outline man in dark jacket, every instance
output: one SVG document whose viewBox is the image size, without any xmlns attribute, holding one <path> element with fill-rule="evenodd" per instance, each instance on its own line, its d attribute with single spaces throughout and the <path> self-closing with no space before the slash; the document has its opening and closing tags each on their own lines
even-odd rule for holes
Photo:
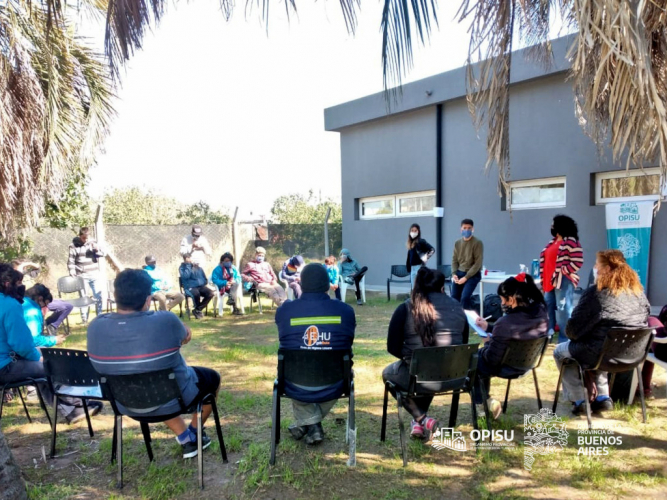
<svg viewBox="0 0 667 500">
<path fill-rule="evenodd" d="M 277 309 L 275 319 L 279 332 L 280 348 L 292 350 L 302 349 L 311 350 L 347 350 L 352 348 L 356 323 L 354 309 L 341 301 L 331 300 L 328 294 L 329 280 L 326 269 L 320 264 L 313 263 L 304 267 L 301 276 L 302 296 L 294 301 L 287 301 Z M 316 390 L 312 390 L 287 384 L 285 388 L 286 393 L 292 400 L 296 424 L 289 427 L 290 434 L 298 440 L 306 436 L 306 444 L 319 444 L 323 439 L 322 419 L 327 415 L 343 391 L 342 382 Z"/>
<path fill-rule="evenodd" d="M 197 263 L 193 263 L 190 254 L 183 255 L 184 261 L 179 268 L 179 273 L 182 285 L 187 295 L 192 297 L 195 307 L 193 313 L 195 318 L 199 319 L 203 317 L 203 312 L 214 295 L 213 290 L 207 286 L 208 282 L 207 278 L 203 270 Z"/>
</svg>

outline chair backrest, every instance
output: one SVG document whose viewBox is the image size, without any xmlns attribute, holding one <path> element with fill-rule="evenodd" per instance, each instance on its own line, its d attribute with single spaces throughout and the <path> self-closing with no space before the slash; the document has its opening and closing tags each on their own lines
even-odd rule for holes
<svg viewBox="0 0 667 500">
<path fill-rule="evenodd" d="M 418 348 L 413 351 L 410 367 L 410 393 L 433 392 L 441 392 L 455 390 L 467 390 L 471 389 L 477 365 L 477 353 L 479 348 L 479 344 L 464 344 L 451 346 Z"/>
<path fill-rule="evenodd" d="M 294 350 L 278 349 L 278 379 L 279 387 L 283 390 L 285 380 L 299 386 L 316 388 L 330 386 L 344 380 L 345 393 L 347 395 L 352 377 L 351 367 L 352 350 L 312 350 L 304 349 Z"/>
<path fill-rule="evenodd" d="M 76 277 L 66 276 L 58 279 L 57 283 L 57 287 L 59 294 L 66 293 L 76 293 L 78 292 L 80 296 L 83 296 L 85 291 L 85 285 L 83 279 L 80 277 Z"/>
<path fill-rule="evenodd" d="M 391 268 L 391 273 L 390 277 L 395 276 L 399 278 L 404 278 L 409 276 L 410 274 L 405 265 L 392 265 Z"/>
<path fill-rule="evenodd" d="M 119 403 L 129 410 L 139 413 L 146 412 L 164 405 L 176 399 L 179 403 L 182 410 L 186 410 L 175 374 L 171 368 L 147 373 L 127 375 L 100 375 L 100 380 L 103 390 L 103 394 L 114 404 Z"/>
<path fill-rule="evenodd" d="M 549 341 L 549 336 L 526 340 L 510 340 L 504 354 L 501 365 L 519 369 L 529 370 L 538 367 Z"/>
<path fill-rule="evenodd" d="M 613 328 L 608 331 L 597 364 L 594 368 L 612 373 L 626 371 L 635 367 L 644 360 L 650 347 L 654 331 L 653 329 L 648 327 L 637 329 Z"/>
<path fill-rule="evenodd" d="M 53 384 L 61 384 L 73 387 L 96 386 L 100 383 L 98 374 L 93 367 L 86 351 L 70 349 L 54 348 L 45 348 L 41 350 L 44 361 L 44 365 L 47 376 L 50 378 Z"/>
<path fill-rule="evenodd" d="M 444 264 L 446 265 L 441 265 L 437 266 L 438 270 L 443 273 L 446 279 L 451 279 L 452 273 L 452 269 L 450 264 Z"/>
</svg>

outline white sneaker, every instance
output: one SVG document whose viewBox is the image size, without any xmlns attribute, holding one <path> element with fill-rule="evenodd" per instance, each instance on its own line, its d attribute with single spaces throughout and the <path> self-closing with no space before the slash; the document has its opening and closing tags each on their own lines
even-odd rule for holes
<svg viewBox="0 0 667 500">
<path fill-rule="evenodd" d="M 497 420 L 502 412 L 502 406 L 500 402 L 492 398 L 488 398 L 487 400 L 487 404 L 490 412 L 494 420 Z"/>
</svg>

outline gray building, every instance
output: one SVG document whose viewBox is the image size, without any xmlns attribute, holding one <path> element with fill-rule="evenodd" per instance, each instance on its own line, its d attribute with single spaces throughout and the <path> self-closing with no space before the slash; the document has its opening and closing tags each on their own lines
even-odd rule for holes
<svg viewBox="0 0 667 500">
<path fill-rule="evenodd" d="M 388 111 L 384 95 L 380 93 L 325 109 L 325 130 L 340 133 L 342 178 L 343 244 L 362 265 L 368 265 L 367 288 L 384 289 L 391 264 L 405 264 L 408 229 L 413 222 L 421 225 L 423 236 L 438 249 L 437 256 L 443 264 L 451 263 L 453 244 L 460 236 L 460 219 L 471 218 L 475 221 L 475 235 L 485 243 L 485 267 L 515 273 L 521 263 L 529 265 L 549 241 L 551 220 L 555 214 L 566 213 L 578 222 L 585 263 L 580 273 L 584 286 L 593 265 L 595 252 L 606 248 L 605 204 L 611 201 L 658 199 L 659 175 L 657 168 L 626 174 L 621 165 L 613 162 L 609 151 L 599 156 L 595 144 L 585 135 L 575 116 L 572 84 L 566 80 L 569 65 L 565 56 L 570 41 L 568 37 L 554 41 L 554 64 L 547 70 L 527 60 L 521 50 L 514 55 L 510 96 L 511 192 L 499 194 L 496 170 L 485 176 L 486 146 L 483 129 L 477 136 L 465 100 L 465 72 L 464 67 L 405 85 L 401 99 Z M 663 207 L 653 220 L 648 295 L 652 305 L 667 304 L 667 209 Z M 442 219 L 432 216 L 437 194 L 445 211 Z M 437 224 L 441 225 L 440 245 L 437 239 Z M 428 266 L 437 265 L 434 257 Z"/>
</svg>

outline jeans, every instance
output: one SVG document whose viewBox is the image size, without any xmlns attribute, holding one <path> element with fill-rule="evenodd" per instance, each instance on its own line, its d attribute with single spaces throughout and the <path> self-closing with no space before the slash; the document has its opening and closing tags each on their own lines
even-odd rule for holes
<svg viewBox="0 0 667 500">
<path fill-rule="evenodd" d="M 549 328 L 554 328 L 556 323 L 559 327 L 558 343 L 566 342 L 568 339 L 565 333 L 566 325 L 572 314 L 573 308 L 574 284 L 568 278 L 562 277 L 561 289 L 555 289 L 545 294 L 545 299 L 547 306 L 549 321 Z"/>
<path fill-rule="evenodd" d="M 411 290 L 414 286 L 414 282 L 416 278 L 417 272 L 421 269 L 422 265 L 415 265 L 417 266 L 412 266 L 410 272 L 410 276 Z"/>
<path fill-rule="evenodd" d="M 478 356 L 478 362 L 474 386 L 473 396 L 475 404 L 483 404 L 483 394 L 488 398 L 491 397 L 490 390 L 490 382 L 492 377 L 495 376 L 502 378 L 508 378 L 523 375 L 527 371 L 505 366 L 501 368 L 498 366 L 489 365 L 485 360 L 483 351 L 489 347 L 485 346 L 480 349 Z"/>
<path fill-rule="evenodd" d="M 305 426 L 320 423 L 333 407 L 337 401 L 337 399 L 321 403 L 308 403 L 292 400 L 293 412 L 298 426 Z"/>
<path fill-rule="evenodd" d="M 274 303 L 278 307 L 284 303 L 287 299 L 285 290 L 282 286 L 277 283 L 273 285 L 269 283 L 258 283 L 257 288 L 260 292 L 265 293 Z"/>
<path fill-rule="evenodd" d="M 102 293 L 101 282 L 97 276 L 91 278 L 83 278 L 85 284 L 87 284 L 91 291 L 92 295 L 96 302 L 95 306 L 96 314 L 99 316 L 102 312 Z M 81 314 L 83 322 L 87 322 L 88 318 L 88 309 L 81 309 Z"/>
<path fill-rule="evenodd" d="M 481 272 L 479 272 L 468 278 L 464 284 L 462 285 L 455 283 L 452 279 L 451 286 L 451 294 L 452 298 L 460 302 L 463 308 L 468 310 L 472 310 L 472 303 L 471 298 L 476 287 L 481 280 Z M 457 270 L 454 274 L 459 278 L 465 277 L 467 273 L 463 271 Z M 483 301 L 483 296 L 479 299 Z"/>
<path fill-rule="evenodd" d="M 293 291 L 295 299 L 299 299 L 302 293 L 301 287 L 301 283 L 296 281 L 292 282 L 291 281 L 288 285 L 291 290 Z"/>
<path fill-rule="evenodd" d="M 573 364 L 567 366 L 563 372 L 562 385 L 564 398 L 572 402 L 584 401 L 583 385 L 579 376 L 579 372 L 577 366 Z M 565 358 L 573 358 L 569 350 L 570 340 L 560 343 L 556 346 L 553 353 L 554 359 L 559 370 Z M 598 396 L 609 396 L 608 373 L 603 371 L 596 371 L 594 377 L 595 383 L 597 387 Z"/>
<path fill-rule="evenodd" d="M 53 325 L 57 329 L 62 324 L 66 317 L 70 314 L 73 309 L 72 305 L 62 300 L 56 299 L 48 304 L 47 309 L 53 313 L 46 318 L 45 323 L 47 325 Z"/>
</svg>

